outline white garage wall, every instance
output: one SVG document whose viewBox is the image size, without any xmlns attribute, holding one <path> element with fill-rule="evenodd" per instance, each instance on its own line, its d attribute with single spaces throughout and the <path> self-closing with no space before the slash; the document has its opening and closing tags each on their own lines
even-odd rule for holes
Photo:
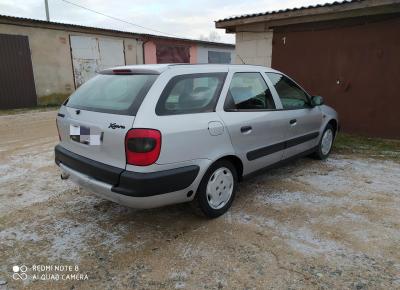
<svg viewBox="0 0 400 290">
<path fill-rule="evenodd" d="M 78 87 L 94 76 L 100 71 L 107 68 L 115 66 L 125 65 L 124 48 L 123 40 L 108 38 L 102 38 L 86 36 L 75 36 L 71 35 L 70 38 L 75 84 Z"/>
<path fill-rule="evenodd" d="M 104 69 L 119 65 L 125 65 L 124 52 L 124 45 L 123 40 L 119 40 L 103 38 L 98 38 L 98 42 L 100 54 L 100 60 L 99 67 L 101 70 Z"/>
<path fill-rule="evenodd" d="M 264 25 L 260 24 L 254 24 L 256 25 L 243 26 L 242 30 L 247 31 L 256 31 L 254 32 L 236 32 L 236 57 L 235 64 L 242 64 L 244 63 L 249 64 L 260 65 L 270 67 L 272 59 L 272 47 L 273 31 L 265 31 Z"/>
</svg>

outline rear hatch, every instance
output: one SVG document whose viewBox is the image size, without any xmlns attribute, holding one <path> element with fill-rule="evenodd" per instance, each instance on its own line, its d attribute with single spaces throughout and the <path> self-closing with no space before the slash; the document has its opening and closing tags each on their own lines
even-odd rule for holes
<svg viewBox="0 0 400 290">
<path fill-rule="evenodd" d="M 157 76 L 153 74 L 134 74 L 125 70 L 103 74 L 99 74 L 84 84 L 72 94 L 60 109 L 57 119 L 57 124 L 61 140 L 60 145 L 70 151 L 79 155 L 104 164 L 120 168 L 126 168 L 125 145 L 125 136 L 128 130 L 132 128 L 136 113 L 141 103 Z"/>
</svg>

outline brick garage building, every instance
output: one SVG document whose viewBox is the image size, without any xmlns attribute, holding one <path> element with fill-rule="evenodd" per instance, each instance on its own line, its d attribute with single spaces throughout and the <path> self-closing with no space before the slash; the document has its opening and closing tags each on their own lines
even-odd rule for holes
<svg viewBox="0 0 400 290">
<path fill-rule="evenodd" d="M 227 33 L 236 33 L 236 63 L 256 64 L 273 67 L 286 73 L 298 80 L 311 94 L 322 95 L 328 104 L 333 106 L 339 112 L 343 131 L 362 135 L 400 139 L 400 117 L 397 110 L 400 105 L 400 0 L 354 0 L 321 5 L 247 15 L 220 20 L 216 22 L 216 27 L 225 29 Z"/>
</svg>

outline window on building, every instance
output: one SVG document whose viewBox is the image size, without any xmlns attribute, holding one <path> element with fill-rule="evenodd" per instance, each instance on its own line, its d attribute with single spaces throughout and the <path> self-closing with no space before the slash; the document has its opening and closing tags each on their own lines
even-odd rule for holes
<svg viewBox="0 0 400 290">
<path fill-rule="evenodd" d="M 221 64 L 230 64 L 231 62 L 231 54 L 230 52 L 214 51 L 208 51 L 208 63 Z"/>
<path fill-rule="evenodd" d="M 273 99 L 272 95 L 269 88 L 260 73 L 247 72 L 245 73 L 235 73 L 233 77 L 229 88 L 225 109 L 248 110 L 267 110 L 276 108 Z"/>
</svg>

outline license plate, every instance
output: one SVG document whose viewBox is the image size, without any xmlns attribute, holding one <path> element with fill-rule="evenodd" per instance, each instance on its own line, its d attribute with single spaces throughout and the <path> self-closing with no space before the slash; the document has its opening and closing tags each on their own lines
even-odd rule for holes
<svg viewBox="0 0 400 290">
<path fill-rule="evenodd" d="M 101 145 L 102 139 L 102 133 L 99 129 L 76 125 L 74 125 L 70 124 L 70 136 L 71 140 L 87 145 Z"/>
</svg>

